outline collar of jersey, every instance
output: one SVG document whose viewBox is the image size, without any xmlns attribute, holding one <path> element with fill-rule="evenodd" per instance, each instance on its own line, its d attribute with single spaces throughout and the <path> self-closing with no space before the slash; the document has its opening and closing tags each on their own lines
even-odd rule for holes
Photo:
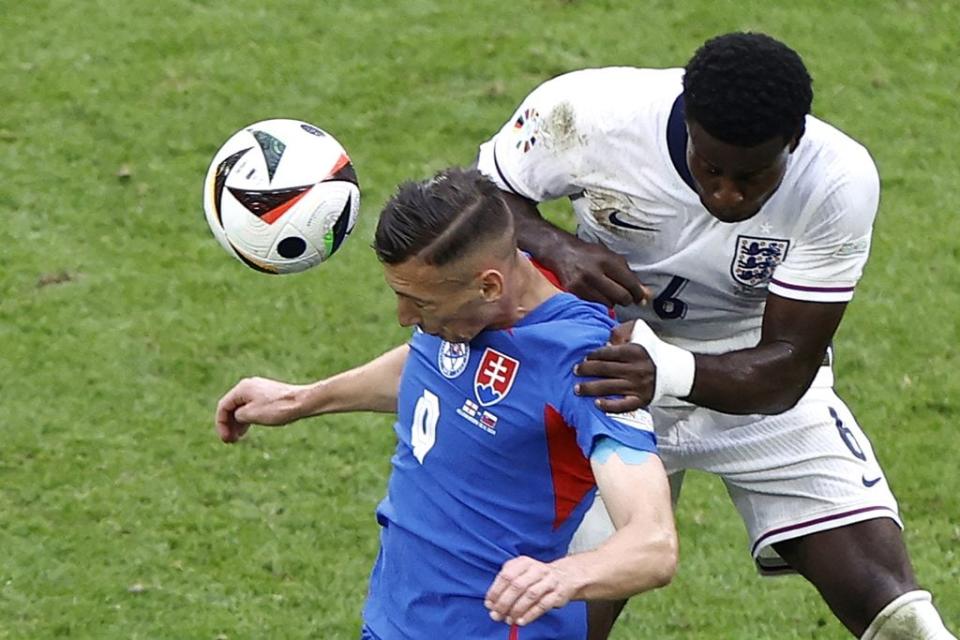
<svg viewBox="0 0 960 640">
<path fill-rule="evenodd" d="M 671 110 L 666 129 L 666 139 L 670 157 L 675 170 L 682 180 L 696 193 L 697 189 L 686 161 L 686 153 L 688 138 L 684 114 L 684 102 L 682 94 L 676 98 Z"/>
<path fill-rule="evenodd" d="M 561 291 L 551 296 L 529 312 L 512 326 L 518 327 L 545 321 L 552 317 L 557 309 L 566 306 L 572 301 L 578 300 L 577 297 L 569 293 Z"/>
</svg>

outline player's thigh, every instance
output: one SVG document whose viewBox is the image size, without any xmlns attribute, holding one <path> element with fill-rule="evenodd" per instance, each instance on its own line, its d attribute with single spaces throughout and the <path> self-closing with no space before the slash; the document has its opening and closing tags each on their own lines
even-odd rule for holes
<svg viewBox="0 0 960 640">
<path fill-rule="evenodd" d="M 751 552 L 761 570 L 775 572 L 790 569 L 776 551 L 776 543 L 879 518 L 887 518 L 900 527 L 898 506 L 868 439 L 847 407 L 830 389 L 810 393 L 798 407 L 779 415 L 763 417 L 752 424 L 730 430 L 728 447 L 719 450 L 706 469 L 721 475 L 748 531 Z"/>
</svg>

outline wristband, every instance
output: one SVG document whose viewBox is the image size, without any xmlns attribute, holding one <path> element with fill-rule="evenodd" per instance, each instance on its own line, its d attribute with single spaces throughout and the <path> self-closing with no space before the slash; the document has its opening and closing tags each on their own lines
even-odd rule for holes
<svg viewBox="0 0 960 640">
<path fill-rule="evenodd" d="M 663 341 L 656 336 L 647 324 L 637 319 L 631 334 L 631 342 L 644 347 L 656 367 L 654 394 L 650 404 L 655 403 L 664 396 L 683 398 L 690 394 L 694 383 L 695 373 L 695 358 L 692 352 L 670 344 Z"/>
</svg>

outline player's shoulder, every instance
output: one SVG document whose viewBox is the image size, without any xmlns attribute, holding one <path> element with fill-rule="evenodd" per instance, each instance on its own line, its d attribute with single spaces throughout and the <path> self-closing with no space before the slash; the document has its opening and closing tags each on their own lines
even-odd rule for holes
<svg viewBox="0 0 960 640">
<path fill-rule="evenodd" d="M 808 116 L 806 122 L 806 130 L 797 151 L 806 157 L 808 162 L 817 170 L 816 180 L 821 181 L 827 178 L 854 180 L 858 179 L 875 180 L 877 173 L 876 165 L 866 146 L 837 127 L 813 116 Z"/>
<path fill-rule="evenodd" d="M 559 75 L 544 82 L 531 93 L 527 101 L 538 103 L 545 110 L 558 103 L 565 102 L 576 105 L 590 105 L 591 111 L 612 112 L 621 110 L 634 114 L 646 104 L 656 103 L 666 99 L 674 100 L 682 90 L 682 68 L 657 69 L 619 66 L 580 69 Z"/>
<path fill-rule="evenodd" d="M 541 87 L 599 87 L 649 89 L 654 89 L 660 87 L 675 87 L 681 85 L 683 72 L 682 68 L 647 68 L 627 66 L 611 66 L 578 69 L 560 74 L 544 82 Z"/>
<path fill-rule="evenodd" d="M 548 369 L 561 362 L 578 360 L 585 354 L 605 344 L 616 322 L 611 316 L 608 309 L 602 305 L 580 299 L 568 293 L 561 293 L 554 296 L 535 309 L 510 331 L 523 352 L 541 355 Z"/>
</svg>

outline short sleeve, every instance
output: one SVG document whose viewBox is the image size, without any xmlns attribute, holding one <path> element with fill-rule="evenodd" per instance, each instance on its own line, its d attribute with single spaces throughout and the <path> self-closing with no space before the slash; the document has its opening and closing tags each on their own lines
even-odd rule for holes
<svg viewBox="0 0 960 640">
<path fill-rule="evenodd" d="M 609 329 L 605 327 L 568 327 L 558 328 L 555 335 L 563 335 L 566 339 L 564 345 L 554 344 L 552 350 L 555 356 L 551 361 L 545 384 L 550 385 L 553 404 L 565 423 L 575 430 L 578 445 L 585 457 L 589 458 L 596 440 L 601 437 L 609 437 L 631 448 L 656 453 L 656 440 L 651 414 L 644 408 L 622 414 L 607 414 L 598 408 L 593 397 L 579 396 L 574 393 L 574 385 L 585 380 L 573 374 L 573 367 L 595 349 L 604 345 L 609 335 Z"/>
<path fill-rule="evenodd" d="M 826 186 L 826 192 L 809 216 L 807 226 L 789 249 L 784 260 L 774 271 L 768 287 L 771 293 L 787 298 L 815 302 L 847 302 L 852 298 L 855 287 L 862 274 L 870 249 L 873 224 L 879 203 L 879 178 L 874 164 L 868 153 L 861 147 L 855 161 L 843 169 L 843 173 Z"/>
<path fill-rule="evenodd" d="M 656 438 L 651 415 L 646 409 L 639 409 L 623 414 L 607 414 L 597 408 L 593 399 L 573 395 L 571 390 L 571 399 L 561 411 L 566 421 L 574 427 L 577 433 L 577 443 L 585 457 L 589 458 L 598 439 L 602 437 L 609 437 L 628 447 L 657 454 Z"/>
<path fill-rule="evenodd" d="M 501 188 L 536 202 L 540 202 L 571 195 L 581 190 L 573 183 L 581 153 L 583 135 L 573 100 L 576 95 L 576 73 L 557 77 L 542 84 L 531 93 L 495 136 L 480 146 L 477 168 Z"/>
</svg>

